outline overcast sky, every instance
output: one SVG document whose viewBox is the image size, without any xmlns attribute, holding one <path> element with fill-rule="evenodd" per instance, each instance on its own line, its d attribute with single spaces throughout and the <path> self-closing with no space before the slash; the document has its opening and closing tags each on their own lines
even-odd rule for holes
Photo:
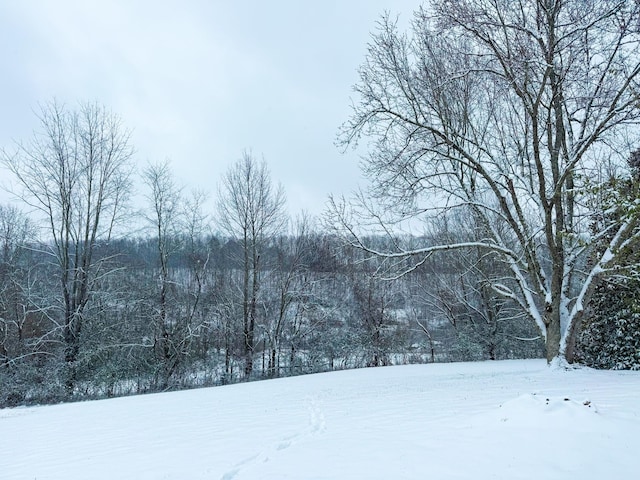
<svg viewBox="0 0 640 480">
<path fill-rule="evenodd" d="M 132 130 L 137 165 L 169 158 L 177 177 L 188 187 L 205 189 L 214 195 L 223 172 L 248 149 L 268 162 L 274 181 L 283 183 L 292 213 L 304 208 L 314 214 L 322 213 L 328 193 L 346 194 L 362 183 L 356 152 L 342 153 L 334 144 L 338 128 L 348 117 L 353 84 L 357 81 L 357 68 L 365 58 L 366 46 L 380 14 L 387 10 L 399 14 L 402 21 L 408 21 L 420 0 L 184 0 L 180 1 L 114 0 L 9 0 L 0 3 L 0 146 L 8 146 L 12 140 L 27 139 L 39 125 L 34 114 L 40 104 L 54 98 L 74 106 L 80 101 L 98 101 L 115 111 Z"/>
</svg>

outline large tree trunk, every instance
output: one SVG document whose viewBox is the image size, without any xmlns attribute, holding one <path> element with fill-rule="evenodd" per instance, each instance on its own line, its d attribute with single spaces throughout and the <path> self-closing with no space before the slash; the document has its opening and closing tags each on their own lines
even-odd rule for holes
<svg viewBox="0 0 640 480">
<path fill-rule="evenodd" d="M 581 330 L 583 317 L 584 315 L 581 310 L 573 320 L 573 322 L 569 325 L 566 333 L 565 350 L 564 354 L 566 359 L 568 363 L 573 363 L 577 360 L 576 356 L 576 352 L 578 336 Z"/>
<path fill-rule="evenodd" d="M 67 319 L 63 335 L 65 346 L 64 352 L 65 358 L 65 387 L 66 393 L 70 398 L 74 393 L 77 381 L 77 361 L 80 349 L 80 323 L 79 319 L 75 319 L 73 314 Z"/>
<path fill-rule="evenodd" d="M 545 323 L 547 324 L 546 339 L 546 359 L 550 364 L 560 353 L 560 349 L 559 351 L 561 336 L 560 316 L 558 309 L 554 309 L 549 311 L 545 317 Z"/>
</svg>

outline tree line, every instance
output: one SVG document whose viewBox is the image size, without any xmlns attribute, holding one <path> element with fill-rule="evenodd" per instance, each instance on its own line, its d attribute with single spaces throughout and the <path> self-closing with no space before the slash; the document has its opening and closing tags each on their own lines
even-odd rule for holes
<svg viewBox="0 0 640 480">
<path fill-rule="evenodd" d="M 199 192 L 185 193 L 176 182 L 168 162 L 147 165 L 142 172 L 146 203 L 142 215 L 134 217 L 126 204 L 132 193 L 131 142 L 119 119 L 101 105 L 84 104 L 76 111 L 52 102 L 40 113 L 42 128 L 29 143 L 20 144 L 3 162 L 24 188 L 18 194 L 35 212 L 29 217 L 15 206 L 0 206 L 0 335 L 0 374 L 3 386 L 2 405 L 148 392 L 344 368 L 416 362 L 506 358 L 541 355 L 541 344 L 531 326 L 504 301 L 495 300 L 482 279 L 496 270 L 489 260 L 455 255 L 429 263 L 394 281 L 379 277 L 379 268 L 362 251 L 345 245 L 341 238 L 322 229 L 307 215 L 291 221 L 286 213 L 284 191 L 272 182 L 266 163 L 245 152 L 222 179 L 215 212 L 205 212 L 205 195 Z M 122 233 L 133 220 L 147 225 L 136 236 Z M 370 238 L 384 248 L 385 237 Z M 440 236 L 461 233 L 458 226 Z"/>
</svg>

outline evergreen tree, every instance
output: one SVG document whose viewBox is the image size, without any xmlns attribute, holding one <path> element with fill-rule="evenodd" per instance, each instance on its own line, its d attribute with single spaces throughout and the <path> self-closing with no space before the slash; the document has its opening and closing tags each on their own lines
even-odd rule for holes
<svg viewBox="0 0 640 480">
<path fill-rule="evenodd" d="M 623 261 L 620 268 L 607 274 L 596 288 L 590 304 L 589 315 L 579 339 L 580 357 L 583 363 L 596 368 L 640 370 L 640 267 L 640 255 L 637 242 L 626 247 L 621 257 Z M 628 209 L 639 208 L 640 196 L 640 149 L 636 149 L 630 156 L 628 161 L 631 172 L 630 178 L 610 182 L 613 187 L 603 194 L 604 199 L 600 214 L 594 221 L 594 228 L 602 229 L 619 222 Z"/>
</svg>

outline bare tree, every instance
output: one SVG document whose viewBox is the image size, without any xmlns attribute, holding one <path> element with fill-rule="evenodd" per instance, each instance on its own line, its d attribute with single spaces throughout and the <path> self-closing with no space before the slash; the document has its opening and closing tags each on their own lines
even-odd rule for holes
<svg viewBox="0 0 640 480">
<path fill-rule="evenodd" d="M 20 144 L 14 154 L 3 152 L 2 162 L 13 173 L 22 189 L 18 194 L 29 205 L 41 213 L 48 232 L 45 241 L 45 247 L 54 260 L 58 272 L 61 290 L 60 315 L 55 321 L 63 343 L 67 373 L 65 381 L 68 393 L 73 394 L 76 378 L 76 363 L 81 345 L 81 336 L 87 308 L 97 282 L 111 273 L 109 263 L 96 255 L 97 246 L 102 242 L 108 242 L 124 210 L 130 187 L 130 160 L 133 154 L 128 131 L 124 129 L 119 118 L 98 104 L 86 103 L 74 111 L 54 102 L 42 107 L 39 118 L 42 129 L 28 143 Z"/>
<path fill-rule="evenodd" d="M 268 344 L 268 361 L 267 371 L 269 376 L 280 376 L 281 362 L 285 334 L 291 323 L 302 309 L 310 289 L 306 272 L 308 268 L 305 261 L 309 254 L 309 237 L 311 221 L 309 215 L 304 213 L 297 219 L 293 234 L 289 236 L 280 236 L 274 245 L 277 255 L 277 265 L 272 269 L 269 288 L 272 298 L 271 302 L 265 302 L 265 320 L 262 324 Z"/>
<path fill-rule="evenodd" d="M 599 274 L 614 266 L 619 252 L 639 233 L 637 208 L 629 207 L 614 231 L 589 233 L 589 195 L 601 182 L 599 168 L 603 163 L 621 164 L 638 140 L 640 56 L 640 4 L 634 0 L 530 0 L 526 1 L 436 0 L 415 14 L 411 36 L 401 33 L 388 15 L 382 19 L 355 87 L 359 100 L 341 135 L 345 145 L 355 144 L 362 135 L 375 138 L 375 147 L 363 165 L 372 182 L 371 191 L 360 196 L 360 208 L 353 215 L 338 202 L 334 204 L 339 225 L 356 245 L 403 268 L 411 257 L 415 266 L 437 251 L 475 247 L 495 252 L 508 267 L 515 285 L 494 283 L 493 290 L 518 304 L 544 335 L 549 362 L 558 357 L 572 361 L 577 328 Z M 485 235 L 472 242 L 416 246 L 401 242 L 394 236 L 398 222 L 411 218 L 432 219 L 458 209 L 472 210 Z M 393 249 L 375 251 L 361 237 L 362 218 L 373 219 L 397 240 Z M 611 238 L 606 247 L 590 263 L 586 260 L 599 238 Z M 371 199 L 381 202 L 381 210 Z"/>
<path fill-rule="evenodd" d="M 161 366 L 161 389 L 165 389 L 169 386 L 169 382 L 178 365 L 180 357 L 179 341 L 176 337 L 178 322 L 175 311 L 170 304 L 170 290 L 173 283 L 169 269 L 169 260 L 178 250 L 179 246 L 181 195 L 181 189 L 176 183 L 167 161 L 161 163 L 149 165 L 142 175 L 149 191 L 148 196 L 151 211 L 147 218 L 154 235 L 157 249 L 158 270 L 158 294 L 157 307 L 153 317 L 154 333 L 154 346 L 157 352 Z"/>
<path fill-rule="evenodd" d="M 206 193 L 196 190 L 185 200 L 183 214 L 184 219 L 183 226 L 185 233 L 185 246 L 184 250 L 189 271 L 186 287 L 187 294 L 185 315 L 187 327 L 187 332 L 191 338 L 195 338 L 209 324 L 205 312 L 212 305 L 205 305 L 205 288 L 208 283 L 211 259 L 211 250 L 205 243 L 207 238 L 211 233 L 211 228 L 209 217 L 204 211 L 204 206 L 208 197 Z M 206 349 L 202 350 L 206 356 Z"/>
<path fill-rule="evenodd" d="M 28 289 L 28 266 L 24 260 L 27 253 L 28 241 L 32 239 L 35 232 L 34 226 L 28 218 L 14 206 L 0 205 L 0 366 L 7 367 L 18 357 L 28 354 L 24 347 L 25 333 L 28 316 L 31 310 L 27 293 Z"/>
<path fill-rule="evenodd" d="M 231 167 L 224 177 L 218 201 L 219 225 L 229 235 L 240 242 L 242 253 L 242 313 L 245 366 L 245 376 L 250 376 L 253 370 L 253 356 L 255 348 L 255 331 L 263 252 L 267 241 L 282 231 L 286 225 L 285 196 L 281 186 L 274 188 L 265 161 L 258 162 L 246 151 L 242 158 Z"/>
</svg>

